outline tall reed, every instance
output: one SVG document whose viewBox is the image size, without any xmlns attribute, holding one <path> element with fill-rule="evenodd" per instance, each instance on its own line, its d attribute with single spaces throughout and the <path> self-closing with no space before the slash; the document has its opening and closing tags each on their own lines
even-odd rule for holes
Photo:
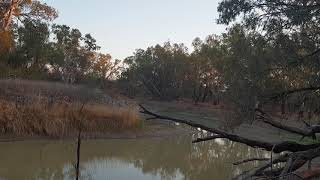
<svg viewBox="0 0 320 180">
<path fill-rule="evenodd" d="M 80 111 L 82 105 L 78 103 L 57 103 L 49 104 L 43 101 L 34 102 L 26 104 L 21 104 L 4 100 L 1 100 L 0 105 L 0 133 L 4 134 L 21 135 L 19 136 L 30 135 L 57 136 L 67 136 L 76 133 L 81 125 L 83 133 L 89 133 L 102 132 L 113 130 L 120 130 L 136 128 L 141 122 L 137 110 L 132 108 L 119 107 L 115 107 L 104 105 L 98 105 L 90 104 L 84 105 L 82 111 Z"/>
</svg>

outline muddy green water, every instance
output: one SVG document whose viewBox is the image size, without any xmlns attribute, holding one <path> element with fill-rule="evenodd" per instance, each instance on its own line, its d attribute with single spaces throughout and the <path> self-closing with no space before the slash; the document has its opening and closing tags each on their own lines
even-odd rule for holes
<svg viewBox="0 0 320 180">
<path fill-rule="evenodd" d="M 267 156 L 262 152 L 240 144 L 222 140 L 218 140 L 196 144 L 192 144 L 191 141 L 194 137 L 189 136 L 185 137 L 178 137 L 167 139 L 149 139 L 127 140 L 104 140 L 84 141 L 81 150 L 81 179 L 104 180 L 156 180 L 160 179 L 171 180 L 189 179 L 192 180 L 205 180 L 210 179 L 225 180 L 230 179 L 241 171 L 252 168 L 254 164 L 249 164 L 242 166 L 233 166 L 232 163 L 246 158 Z M 76 143 L 71 141 L 29 141 L 26 142 L 0 143 L 0 179 L 11 180 L 49 180 L 61 179 L 65 180 L 74 179 L 74 164 L 76 157 L 75 153 Z"/>
</svg>

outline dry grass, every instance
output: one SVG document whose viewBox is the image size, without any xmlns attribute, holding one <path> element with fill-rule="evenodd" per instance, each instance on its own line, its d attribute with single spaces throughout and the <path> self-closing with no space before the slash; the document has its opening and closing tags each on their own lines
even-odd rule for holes
<svg viewBox="0 0 320 180">
<path fill-rule="evenodd" d="M 18 79 L 14 80 L 8 79 L 10 80 L 0 80 L 0 93 L 1 97 L 5 96 L 5 98 L 9 98 L 14 99 L 18 96 L 23 96 L 27 100 L 38 96 L 50 98 L 54 99 L 56 101 L 65 101 L 74 102 L 76 101 L 81 102 L 104 103 L 108 96 L 98 89 L 90 88 L 85 86 L 77 85 L 70 85 L 62 83 L 56 82 L 39 81 L 29 80 L 20 80 Z"/>
<path fill-rule="evenodd" d="M 7 80 L 5 81 L 0 81 L 1 86 L 0 91 L 0 134 L 4 135 L 23 136 L 41 136 L 60 137 L 73 135 L 77 133 L 80 128 L 85 133 L 103 133 L 109 131 L 138 128 L 141 123 L 137 109 L 133 106 L 113 106 L 109 104 L 89 101 L 90 97 L 94 95 L 95 90 L 87 89 L 81 87 L 62 85 L 64 84 L 52 84 L 44 82 L 37 83 L 33 81 L 29 83 L 25 81 L 20 82 Z M 87 93 L 91 95 L 83 95 Z M 54 97 L 52 94 L 56 94 Z"/>
<path fill-rule="evenodd" d="M 21 136 L 30 136 L 35 135 L 56 137 L 67 136 L 74 134 L 81 128 L 82 131 L 86 133 L 91 133 L 104 132 L 112 130 L 119 130 L 137 128 L 140 122 L 139 116 L 136 110 L 129 108 L 114 107 L 103 105 L 87 105 L 83 106 L 79 104 L 66 104 L 68 103 L 50 105 L 43 102 L 38 102 L 31 104 L 21 105 L 8 101 L 0 101 L 0 133 L 5 134 Z"/>
</svg>

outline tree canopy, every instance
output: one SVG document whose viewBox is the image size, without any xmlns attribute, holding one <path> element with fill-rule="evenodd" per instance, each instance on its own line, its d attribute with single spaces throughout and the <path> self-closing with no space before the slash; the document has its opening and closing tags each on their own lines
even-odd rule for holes
<svg viewBox="0 0 320 180">
<path fill-rule="evenodd" d="M 114 78 L 118 72 L 114 69 L 118 68 L 119 63 L 117 60 L 115 67 L 114 62 L 109 54 L 104 54 L 98 53 L 99 47 L 96 42 L 96 39 L 89 34 L 84 35 L 77 29 L 73 29 L 66 25 L 51 24 L 58 15 L 57 10 L 40 1 L 34 0 L 6 0 L 1 1 L 0 12 L 1 25 L 0 30 L 0 67 L 5 70 L 0 73 L 2 77 L 8 77 L 13 76 L 23 78 L 31 78 L 61 80 L 70 83 L 78 82 L 89 78 L 102 79 Z M 113 72 L 108 75 L 109 70 Z"/>
</svg>

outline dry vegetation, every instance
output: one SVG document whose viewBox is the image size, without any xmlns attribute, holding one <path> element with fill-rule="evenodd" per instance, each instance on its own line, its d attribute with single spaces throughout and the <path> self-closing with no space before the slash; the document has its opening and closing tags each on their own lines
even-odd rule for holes
<svg viewBox="0 0 320 180">
<path fill-rule="evenodd" d="M 137 110 L 134 106 L 125 105 L 119 106 L 111 105 L 106 102 L 102 103 L 103 94 L 96 90 L 83 87 L 70 86 L 57 83 L 38 82 L 34 81 L 5 80 L 0 82 L 0 92 L 1 96 L 0 107 L 0 133 L 4 135 L 29 136 L 37 135 L 44 136 L 57 137 L 68 136 L 76 133 L 81 128 L 82 132 L 87 133 L 102 133 L 108 131 L 120 130 L 137 128 L 141 122 Z"/>
</svg>

